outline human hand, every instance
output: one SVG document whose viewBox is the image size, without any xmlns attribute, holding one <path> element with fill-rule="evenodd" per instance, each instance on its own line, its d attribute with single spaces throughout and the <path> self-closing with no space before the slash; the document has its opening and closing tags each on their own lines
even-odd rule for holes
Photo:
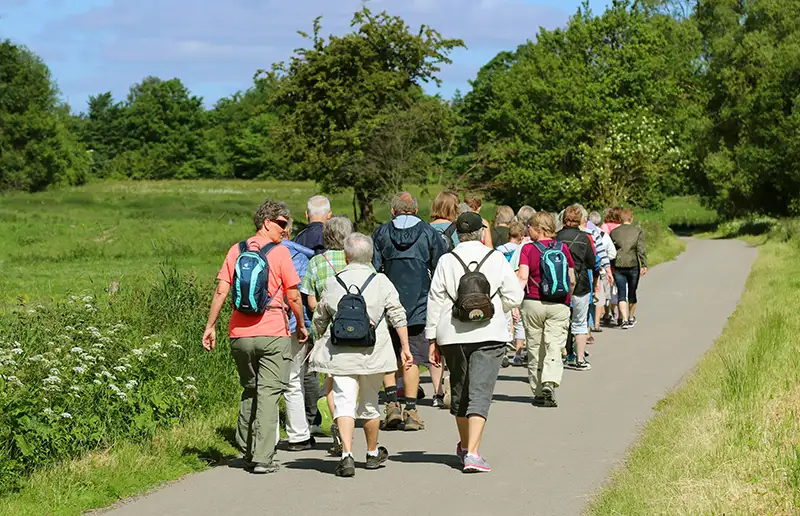
<svg viewBox="0 0 800 516">
<path fill-rule="evenodd" d="M 519 322 L 521 318 L 520 310 L 518 308 L 514 308 L 511 313 L 512 315 L 512 321 L 515 323 Z"/>
<path fill-rule="evenodd" d="M 299 343 L 303 343 L 307 342 L 309 337 L 309 333 L 307 329 L 303 326 L 301 325 L 297 325 L 296 335 Z"/>
<path fill-rule="evenodd" d="M 413 365 L 413 357 L 409 348 L 408 345 L 402 346 L 400 359 L 403 366 L 404 370 L 409 370 Z"/>
<path fill-rule="evenodd" d="M 643 278 L 647 273 L 647 267 L 642 267 L 640 271 L 640 274 Z"/>
<path fill-rule="evenodd" d="M 441 356 L 439 348 L 436 340 L 431 338 L 430 342 L 429 353 L 429 359 L 430 363 L 436 367 L 441 367 Z"/>
<path fill-rule="evenodd" d="M 216 330 L 214 326 L 210 328 L 206 328 L 202 340 L 203 346 L 205 350 L 209 352 L 215 349 L 216 341 Z"/>
</svg>

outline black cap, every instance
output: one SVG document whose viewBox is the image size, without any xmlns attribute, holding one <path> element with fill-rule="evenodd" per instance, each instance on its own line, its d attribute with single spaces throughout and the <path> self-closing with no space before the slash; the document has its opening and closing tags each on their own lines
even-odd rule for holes
<svg viewBox="0 0 800 516">
<path fill-rule="evenodd" d="M 464 212 L 456 220 L 457 233 L 469 233 L 477 231 L 483 228 L 483 221 L 481 216 L 474 212 Z"/>
</svg>

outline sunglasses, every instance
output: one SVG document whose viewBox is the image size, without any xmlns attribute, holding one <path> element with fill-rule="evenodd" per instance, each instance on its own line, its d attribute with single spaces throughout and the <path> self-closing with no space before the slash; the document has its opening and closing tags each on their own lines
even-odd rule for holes
<svg viewBox="0 0 800 516">
<path fill-rule="evenodd" d="M 272 222 L 279 226 L 282 230 L 285 230 L 288 225 L 288 221 L 284 220 L 272 220 Z"/>
</svg>

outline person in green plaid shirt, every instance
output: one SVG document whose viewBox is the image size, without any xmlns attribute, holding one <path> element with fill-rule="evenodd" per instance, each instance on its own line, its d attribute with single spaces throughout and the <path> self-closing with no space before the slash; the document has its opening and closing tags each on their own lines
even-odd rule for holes
<svg viewBox="0 0 800 516">
<path fill-rule="evenodd" d="M 325 222 L 323 233 L 323 240 L 326 250 L 323 254 L 316 255 L 310 261 L 305 275 L 299 287 L 300 292 L 307 296 L 308 306 L 313 312 L 316 307 L 328 280 L 345 268 L 346 264 L 344 250 L 344 240 L 354 230 L 351 221 L 344 217 L 333 217 Z M 334 414 L 332 383 L 330 376 L 325 382 L 325 392 L 330 413 Z M 331 429 L 334 441 L 330 452 L 341 455 L 341 441 L 335 423 Z M 312 326 L 312 336 L 315 341 L 320 336 L 315 334 Z"/>
</svg>

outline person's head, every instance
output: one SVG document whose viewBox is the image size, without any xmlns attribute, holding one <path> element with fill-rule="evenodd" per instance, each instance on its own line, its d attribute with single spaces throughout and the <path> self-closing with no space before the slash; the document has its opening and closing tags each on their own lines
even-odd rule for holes
<svg viewBox="0 0 800 516">
<path fill-rule="evenodd" d="M 525 234 L 526 225 L 521 222 L 515 218 L 510 222 L 508 226 L 509 230 L 509 241 L 515 243 L 520 243 Z"/>
<path fill-rule="evenodd" d="M 602 223 L 603 222 L 603 218 L 599 212 L 595 211 L 594 211 L 589 214 L 589 219 L 594 225 L 599 227 Z"/>
<path fill-rule="evenodd" d="M 507 226 L 511 223 L 515 216 L 512 208 L 506 205 L 502 205 L 497 207 L 494 221 L 495 226 Z"/>
<path fill-rule="evenodd" d="M 567 227 L 576 227 L 580 226 L 583 220 L 583 216 L 582 207 L 579 205 L 571 205 L 565 209 L 563 216 L 563 225 Z"/>
<path fill-rule="evenodd" d="M 479 196 L 475 195 L 466 195 L 464 199 L 464 203 L 469 206 L 472 211 L 479 213 L 481 209 L 482 205 L 482 200 Z"/>
<path fill-rule="evenodd" d="M 619 214 L 620 218 L 620 222 L 623 224 L 631 224 L 633 221 L 633 213 L 631 209 L 622 209 Z"/>
<path fill-rule="evenodd" d="M 456 229 L 460 243 L 461 242 L 480 241 L 482 240 L 484 228 L 482 219 L 480 215 L 471 211 L 460 214 L 456 221 Z"/>
<path fill-rule="evenodd" d="M 370 236 L 355 232 L 348 234 L 343 243 L 345 258 L 347 263 L 366 264 L 371 264 L 373 256 L 373 242 Z"/>
<path fill-rule="evenodd" d="M 332 217 L 331 207 L 329 199 L 324 196 L 319 195 L 308 198 L 306 215 L 308 222 L 324 222 Z"/>
<path fill-rule="evenodd" d="M 556 220 L 553 214 L 543 211 L 534 214 L 530 221 L 529 230 L 530 237 L 535 241 L 544 240 L 553 238 L 556 232 Z"/>
<path fill-rule="evenodd" d="M 277 244 L 283 240 L 283 234 L 288 224 L 290 217 L 290 211 L 285 203 L 266 199 L 255 212 L 253 220 L 257 233 L 267 238 Z"/>
<path fill-rule="evenodd" d="M 532 217 L 536 212 L 536 210 L 530 206 L 524 205 L 518 210 L 517 215 L 517 219 L 524 223 L 525 225 L 529 225 L 530 221 Z"/>
<path fill-rule="evenodd" d="M 608 214 L 606 218 L 606 222 L 618 224 L 622 222 L 621 217 L 621 213 L 624 209 L 620 207 L 614 207 L 610 209 Z"/>
<path fill-rule="evenodd" d="M 407 192 L 400 192 L 394 196 L 391 202 L 391 211 L 393 216 L 395 216 L 403 214 L 416 215 L 418 211 L 418 203 L 415 197 Z"/>
<path fill-rule="evenodd" d="M 473 212 L 475 211 L 466 203 L 460 203 L 458 206 L 458 211 L 459 215 L 464 213 Z"/>
<path fill-rule="evenodd" d="M 442 191 L 434 199 L 431 206 L 430 219 L 433 221 L 441 219 L 453 222 L 458 216 L 458 198 L 455 193 L 448 191 Z"/>
<path fill-rule="evenodd" d="M 340 250 L 344 249 L 344 239 L 353 232 L 353 226 L 351 221 L 345 217 L 333 217 L 326 221 L 323 230 L 323 242 L 326 249 L 331 250 Z"/>
</svg>

